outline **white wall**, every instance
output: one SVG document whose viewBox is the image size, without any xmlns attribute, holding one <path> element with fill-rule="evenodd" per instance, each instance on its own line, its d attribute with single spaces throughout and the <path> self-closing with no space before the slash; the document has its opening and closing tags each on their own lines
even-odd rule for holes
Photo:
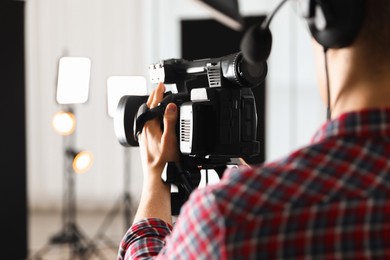
<svg viewBox="0 0 390 260">
<path fill-rule="evenodd" d="M 92 61 L 91 85 L 89 101 L 85 104 L 76 106 L 76 114 L 78 118 L 77 139 L 78 147 L 92 151 L 95 157 L 94 165 L 88 173 L 77 176 L 77 192 L 79 209 L 107 208 L 113 204 L 123 190 L 123 176 L 126 162 L 123 148 L 118 143 L 114 134 L 112 120 L 107 116 L 106 81 L 110 75 L 147 75 L 148 65 L 161 59 L 179 57 L 180 53 L 179 21 L 183 18 L 210 17 L 203 9 L 189 0 L 27 0 L 26 4 L 27 69 L 28 181 L 30 207 L 36 209 L 57 209 L 61 207 L 62 181 L 62 174 L 61 138 L 52 130 L 51 123 L 52 115 L 61 108 L 55 101 L 55 94 L 58 59 L 63 55 L 89 57 Z M 276 17 L 272 25 L 274 40 L 273 48 L 269 63 L 270 71 L 267 80 L 267 159 L 277 158 L 308 142 L 312 134 L 325 118 L 325 113 L 316 88 L 315 75 L 309 36 L 304 26 L 291 7 L 286 6 Z M 139 197 L 142 172 L 137 148 L 131 148 L 127 155 L 131 176 L 131 190 L 134 197 Z M 262 14 L 272 9 L 279 1 L 240 0 L 241 10 L 244 15 Z"/>
</svg>

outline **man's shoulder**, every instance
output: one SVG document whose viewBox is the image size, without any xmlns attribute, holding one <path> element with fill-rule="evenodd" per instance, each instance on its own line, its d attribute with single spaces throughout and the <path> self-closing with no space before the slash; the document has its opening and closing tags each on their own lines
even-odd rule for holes
<svg viewBox="0 0 390 260">
<path fill-rule="evenodd" d="M 302 172 L 311 172 L 319 167 L 323 163 L 330 159 L 329 156 L 329 151 L 328 147 L 332 145 L 333 139 L 327 142 L 308 145 L 294 151 L 288 155 L 273 161 L 267 162 L 266 163 L 252 166 L 243 166 L 231 169 L 230 169 L 225 173 L 224 178 L 228 179 L 227 183 L 244 182 L 248 179 L 248 181 L 253 181 L 254 178 L 265 179 L 276 179 L 282 177 L 282 176 L 295 175 Z"/>
<path fill-rule="evenodd" d="M 325 170 L 327 163 L 326 150 L 322 145 L 314 144 L 299 149 L 287 156 L 275 161 L 251 167 L 245 166 L 230 169 L 226 171 L 221 181 L 217 185 L 207 188 L 204 192 L 212 194 L 222 207 L 228 209 L 235 208 L 235 211 L 247 212 L 251 211 L 253 214 L 279 212 L 284 210 L 288 207 L 306 207 L 320 202 L 325 199 L 330 187 L 336 184 L 338 178 L 331 178 L 321 175 Z"/>
</svg>

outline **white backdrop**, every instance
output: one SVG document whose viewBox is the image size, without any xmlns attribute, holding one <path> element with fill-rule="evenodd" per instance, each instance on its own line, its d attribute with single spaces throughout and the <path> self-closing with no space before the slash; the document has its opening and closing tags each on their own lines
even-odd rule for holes
<svg viewBox="0 0 390 260">
<path fill-rule="evenodd" d="M 206 11 L 190 0 L 28 0 L 26 3 L 27 103 L 28 173 L 28 189 L 30 209 L 57 209 L 61 208 L 62 180 L 62 147 L 61 138 L 53 130 L 51 125 L 52 115 L 61 108 L 55 101 L 58 59 L 64 55 L 89 57 L 92 61 L 91 84 L 89 100 L 86 104 L 76 105 L 76 115 L 78 119 L 77 134 L 77 146 L 91 151 L 94 155 L 94 164 L 90 171 L 76 178 L 78 206 L 80 210 L 105 209 L 113 204 L 123 190 L 123 176 L 126 162 L 130 168 L 131 180 L 131 192 L 136 200 L 139 196 L 142 176 L 139 156 L 137 148 L 131 148 L 126 156 L 123 148 L 118 143 L 114 134 L 112 120 L 107 114 L 106 82 L 109 76 L 120 75 L 138 75 L 147 76 L 148 65 L 161 59 L 180 57 L 180 19 L 209 17 Z M 308 142 L 312 134 L 325 118 L 325 113 L 316 88 L 315 73 L 309 36 L 303 23 L 297 16 L 290 5 L 283 8 L 272 24 L 274 43 L 269 62 L 269 75 L 267 79 L 267 160 L 275 159 Z M 242 13 L 246 15 L 262 14 L 271 10 L 280 1 L 239 0 Z"/>
</svg>

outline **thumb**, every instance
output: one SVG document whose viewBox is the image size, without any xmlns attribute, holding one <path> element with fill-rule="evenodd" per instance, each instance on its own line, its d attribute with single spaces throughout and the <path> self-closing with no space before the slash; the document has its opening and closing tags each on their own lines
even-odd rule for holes
<svg viewBox="0 0 390 260">
<path fill-rule="evenodd" d="M 169 103 L 166 108 L 164 116 L 164 134 L 163 138 L 176 138 L 176 123 L 178 114 L 177 112 L 177 108 L 176 104 L 172 103 Z"/>
</svg>

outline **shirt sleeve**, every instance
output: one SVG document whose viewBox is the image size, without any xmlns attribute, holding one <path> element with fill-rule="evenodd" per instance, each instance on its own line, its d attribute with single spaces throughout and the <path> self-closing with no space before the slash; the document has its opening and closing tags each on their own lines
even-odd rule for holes
<svg viewBox="0 0 390 260">
<path fill-rule="evenodd" d="M 120 244 L 118 255 L 118 260 L 131 259 L 150 259 L 158 254 L 165 245 L 165 237 L 172 231 L 172 226 L 158 218 L 147 218 L 149 219 L 144 219 L 132 225 L 123 238 Z"/>
<path fill-rule="evenodd" d="M 170 225 L 159 219 L 145 219 L 133 225 L 126 234 L 121 243 L 118 256 L 118 260 L 127 259 L 150 259 L 154 257 L 165 259 L 168 255 L 170 259 L 223 259 L 225 255 L 224 244 L 224 221 L 220 214 L 213 194 L 206 189 L 200 189 L 193 192 L 188 200 L 183 206 L 179 217 L 173 229 Z"/>
</svg>

